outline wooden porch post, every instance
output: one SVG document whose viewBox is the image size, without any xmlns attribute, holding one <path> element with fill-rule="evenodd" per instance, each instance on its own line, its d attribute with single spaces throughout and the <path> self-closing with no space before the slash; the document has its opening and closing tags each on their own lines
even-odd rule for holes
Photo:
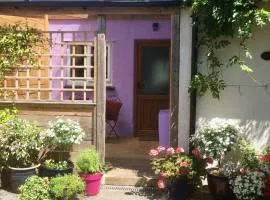
<svg viewBox="0 0 270 200">
<path fill-rule="evenodd" d="M 95 136 L 96 146 L 97 150 L 100 152 L 102 161 L 104 162 L 105 160 L 105 134 L 106 128 L 105 117 L 105 113 L 106 85 L 106 47 L 105 34 L 101 33 L 96 34 L 95 45 L 96 53 L 95 76 L 94 74 L 95 82 L 95 95 L 94 99 L 96 104 L 96 110 L 95 114 L 96 120 L 96 138 Z"/>
<path fill-rule="evenodd" d="M 179 14 L 171 15 L 171 53 L 170 74 L 170 128 L 169 126 L 170 134 L 170 145 L 176 147 L 178 144 L 178 129 L 179 124 L 178 123 L 179 101 L 179 74 L 180 52 L 180 13 Z M 179 11 L 180 12 L 180 8 Z"/>
<path fill-rule="evenodd" d="M 171 146 L 182 146 L 187 152 L 189 149 L 190 122 L 190 95 L 188 91 L 189 86 L 191 78 L 192 52 L 192 25 L 191 10 L 187 8 L 182 8 L 179 13 L 171 16 L 172 31 L 171 42 L 171 60 L 170 83 L 170 142 Z"/>
</svg>

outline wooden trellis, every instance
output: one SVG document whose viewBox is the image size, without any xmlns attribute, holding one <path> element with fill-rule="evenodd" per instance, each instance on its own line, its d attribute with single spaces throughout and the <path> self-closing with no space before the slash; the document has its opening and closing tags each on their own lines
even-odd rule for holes
<svg viewBox="0 0 270 200">
<path fill-rule="evenodd" d="M 42 47 L 38 47 L 38 61 L 37 66 L 33 66 L 27 65 L 18 67 L 11 73 L 6 76 L 0 89 L 2 91 L 1 100 L 3 102 L 53 102 L 67 102 L 72 103 L 76 102 L 85 103 L 93 103 L 94 81 L 94 73 L 96 70 L 95 62 L 94 61 L 96 57 L 95 36 L 93 32 L 79 31 L 75 32 L 69 31 L 63 32 L 44 32 L 44 37 L 48 38 L 48 42 Z"/>
</svg>

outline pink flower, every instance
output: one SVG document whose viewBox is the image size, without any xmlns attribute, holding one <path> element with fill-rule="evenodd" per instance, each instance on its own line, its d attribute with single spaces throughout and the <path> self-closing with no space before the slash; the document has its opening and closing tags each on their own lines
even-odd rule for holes
<svg viewBox="0 0 270 200">
<path fill-rule="evenodd" d="M 207 157 L 206 160 L 207 163 L 213 164 L 213 159 L 211 157 Z"/>
<path fill-rule="evenodd" d="M 167 178 L 168 176 L 169 175 L 165 172 L 161 172 L 160 175 L 162 178 Z"/>
<path fill-rule="evenodd" d="M 239 172 L 240 170 L 240 173 L 244 173 L 245 171 L 245 169 L 244 168 L 240 168 Z"/>
<path fill-rule="evenodd" d="M 188 168 L 190 165 L 191 164 L 187 161 L 183 161 L 181 164 L 181 166 Z"/>
<path fill-rule="evenodd" d="M 161 152 L 165 150 L 165 147 L 161 146 L 158 146 L 157 149 L 158 152 Z"/>
<path fill-rule="evenodd" d="M 200 159 L 201 155 L 201 154 L 200 150 L 196 148 L 197 149 L 192 150 L 192 154 L 195 158 Z"/>
<path fill-rule="evenodd" d="M 166 150 L 167 155 L 171 155 L 175 153 L 175 152 L 174 148 L 171 147 Z"/>
<path fill-rule="evenodd" d="M 184 176 L 187 175 L 189 171 L 188 168 L 184 167 L 182 167 L 179 172 L 181 173 L 179 174 Z"/>
<path fill-rule="evenodd" d="M 177 153 L 181 153 L 185 152 L 183 148 L 182 147 L 178 147 L 175 151 Z"/>
<path fill-rule="evenodd" d="M 164 180 L 160 179 L 159 179 L 157 183 L 158 188 L 163 189 L 165 188 L 165 184 Z"/>
<path fill-rule="evenodd" d="M 149 156 L 150 156 L 154 157 L 158 155 L 160 153 L 155 149 L 151 149 L 149 152 Z"/>
</svg>

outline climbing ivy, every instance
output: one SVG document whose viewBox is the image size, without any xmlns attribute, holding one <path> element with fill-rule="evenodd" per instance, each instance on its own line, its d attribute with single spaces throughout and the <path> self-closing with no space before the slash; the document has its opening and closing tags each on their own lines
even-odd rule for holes
<svg viewBox="0 0 270 200">
<path fill-rule="evenodd" d="M 270 19 L 270 12 L 260 7 L 260 3 L 264 0 L 193 0 L 192 5 L 194 24 L 198 30 L 198 47 L 202 49 L 206 49 L 205 55 L 206 59 L 206 63 L 198 63 L 198 67 L 206 65 L 206 71 L 195 74 L 191 82 L 189 90 L 192 91 L 197 91 L 198 96 L 202 96 L 209 90 L 214 98 L 220 98 L 220 93 L 226 86 L 226 84 L 222 77 L 222 69 L 229 66 L 238 65 L 242 71 L 249 74 L 253 71 L 252 68 L 247 65 L 244 60 L 245 58 L 252 59 L 252 56 L 246 43 L 248 39 L 252 38 L 252 31 L 257 26 L 263 27 Z M 221 62 L 217 54 L 218 51 L 228 47 L 232 38 L 236 38 L 239 43 L 240 50 L 238 55 L 232 55 L 226 63 Z"/>
<path fill-rule="evenodd" d="M 13 25 L 4 25 L 0 26 L 0 81 L 4 79 L 2 78 L 13 69 L 22 65 L 27 64 L 33 65 L 37 63 L 37 47 L 41 45 L 45 41 L 41 34 L 37 29 L 29 27 L 30 26 L 19 24 Z"/>
</svg>

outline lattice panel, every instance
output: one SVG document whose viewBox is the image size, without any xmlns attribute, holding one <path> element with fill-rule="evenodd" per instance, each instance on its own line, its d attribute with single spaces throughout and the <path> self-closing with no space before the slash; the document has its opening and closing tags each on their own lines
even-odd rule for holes
<svg viewBox="0 0 270 200">
<path fill-rule="evenodd" d="M 77 101 L 86 102 L 90 102 L 93 95 L 94 72 L 95 68 L 94 63 L 95 52 L 94 39 L 94 32 L 44 32 L 44 36 L 48 42 L 43 46 L 38 48 L 38 52 L 37 56 L 38 60 L 37 66 L 29 66 L 31 65 L 20 66 L 11 73 L 6 75 L 0 88 L 1 92 L 1 101 L 15 101 L 38 102 L 73 102 Z"/>
</svg>

